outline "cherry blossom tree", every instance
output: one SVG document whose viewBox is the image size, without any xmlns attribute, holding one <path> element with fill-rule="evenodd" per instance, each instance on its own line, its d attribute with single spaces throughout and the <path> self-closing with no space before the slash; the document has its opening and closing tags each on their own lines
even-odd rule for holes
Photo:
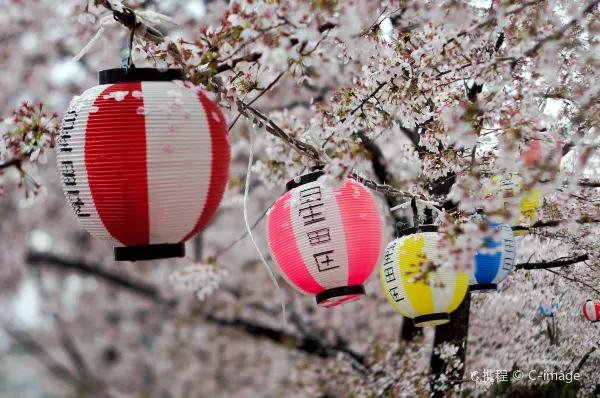
<svg viewBox="0 0 600 398">
<path fill-rule="evenodd" d="M 308 397 L 383 396 L 502 396 L 511 384 L 526 383 L 537 396 L 595 396 L 600 393 L 599 329 L 581 316 L 581 307 L 588 298 L 600 299 L 598 133 L 599 1 L 560 0 L 447 2 L 292 0 L 181 1 L 175 0 L 74 0 L 29 2 L 6 0 L 0 34 L 3 65 L 0 105 L 4 116 L 0 144 L 0 280 L 4 303 L 3 346 L 10 360 L 2 369 L 8 381 L 33 369 L 38 389 L 66 396 L 304 396 Z M 204 92 L 220 106 L 228 120 L 232 153 L 231 176 L 220 210 L 208 228 L 187 244 L 188 258 L 134 263 L 114 263 L 109 245 L 93 238 L 78 224 L 62 194 L 54 150 L 62 118 L 72 98 L 95 84 L 97 71 L 127 65 L 130 58 L 137 67 L 183 68 L 186 88 Z M 487 226 L 470 220 L 477 211 L 516 226 L 517 258 L 514 270 L 494 294 L 468 294 L 448 324 L 420 330 L 389 306 L 377 281 L 370 282 L 366 299 L 332 309 L 320 309 L 277 277 L 288 315 L 284 323 L 278 295 L 250 238 L 243 218 L 245 202 L 252 235 L 269 263 L 264 219 L 288 180 L 319 167 L 334 188 L 351 178 L 371 189 L 389 223 L 385 238 L 393 241 L 395 225 L 436 224 L 443 239 L 438 259 L 422 264 L 421 279 L 443 267 L 470 272 Z M 578 381 L 527 378 L 532 369 L 537 373 L 580 373 Z M 517 200 L 538 194 L 541 202 L 516 224 L 521 212 Z M 506 198 L 502 180 L 515 175 L 514 198 Z M 542 148 L 535 160 L 522 155 L 535 144 Z"/>
</svg>

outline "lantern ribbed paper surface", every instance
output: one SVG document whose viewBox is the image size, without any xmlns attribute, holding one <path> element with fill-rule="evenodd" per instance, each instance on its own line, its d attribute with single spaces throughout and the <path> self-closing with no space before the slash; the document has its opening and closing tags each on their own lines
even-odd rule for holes
<svg viewBox="0 0 600 398">
<path fill-rule="evenodd" d="M 498 187 L 494 191 L 499 195 L 503 195 L 504 208 L 508 211 L 512 211 L 512 216 L 509 222 L 509 226 L 528 226 L 534 223 L 536 219 L 536 210 L 542 205 L 542 196 L 540 191 L 534 188 L 525 193 L 521 192 L 523 185 L 523 180 L 521 176 L 513 173 L 505 175 L 499 175 L 492 177 L 491 181 L 493 185 Z M 524 235 L 528 231 L 514 231 L 515 236 Z M 502 219 L 495 220 L 496 217 L 490 217 L 491 221 L 501 222 Z"/>
<path fill-rule="evenodd" d="M 375 269 L 383 253 L 383 219 L 370 192 L 358 182 L 347 180 L 342 188 L 335 190 L 317 180 L 323 173 L 317 171 L 292 180 L 287 185 L 288 191 L 275 203 L 268 216 L 268 236 L 269 246 L 272 256 L 280 268 L 282 275 L 292 287 L 304 294 L 315 296 L 319 306 L 328 308 L 360 299 L 365 294 L 364 285 Z"/>
<path fill-rule="evenodd" d="M 600 320 L 600 301 L 596 301 L 588 300 L 584 303 L 583 308 L 583 314 L 585 318 L 589 321 L 594 322 L 599 322 Z"/>
<path fill-rule="evenodd" d="M 385 295 L 394 308 L 404 316 L 413 319 L 416 327 L 434 326 L 446 323 L 450 320 L 449 314 L 457 308 L 465 297 L 468 290 L 468 276 L 465 272 L 444 268 L 439 268 L 435 271 L 430 272 L 425 280 L 413 281 L 416 276 L 420 275 L 422 264 L 434 258 L 434 252 L 441 250 L 439 243 L 440 235 L 436 232 L 427 232 L 438 230 L 432 226 L 422 226 L 419 233 L 413 228 L 406 230 L 407 235 L 400 237 L 389 244 L 385 252 L 384 261 L 380 269 L 380 279 Z"/>
<path fill-rule="evenodd" d="M 473 292 L 483 292 L 496 291 L 497 285 L 505 279 L 512 270 L 515 261 L 516 247 L 514 235 L 510 227 L 505 224 L 495 224 L 491 223 L 490 228 L 494 231 L 490 231 L 488 235 L 484 237 L 484 247 L 477 252 L 475 256 L 475 260 L 473 269 L 469 276 L 469 290 Z"/>
<path fill-rule="evenodd" d="M 218 106 L 201 93 L 193 94 L 187 89 L 168 80 L 184 76 L 176 70 L 169 70 L 165 73 L 152 69 L 130 69 L 127 74 L 118 69 L 101 72 L 101 85 L 92 88 L 73 100 L 63 122 L 58 144 L 58 160 L 65 195 L 83 226 L 93 235 L 115 246 L 115 259 L 132 261 L 184 256 L 184 242 L 205 228 L 216 212 L 222 199 L 228 181 L 230 154 L 227 124 Z"/>
</svg>

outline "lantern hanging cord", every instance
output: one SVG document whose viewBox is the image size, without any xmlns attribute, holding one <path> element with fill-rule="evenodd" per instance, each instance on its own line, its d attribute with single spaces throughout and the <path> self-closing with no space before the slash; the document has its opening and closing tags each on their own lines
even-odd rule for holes
<svg viewBox="0 0 600 398">
<path fill-rule="evenodd" d="M 437 207 L 441 207 L 440 203 L 433 201 L 429 201 L 416 198 L 416 196 L 413 196 L 412 200 L 390 208 L 390 211 L 394 211 L 400 209 L 405 209 L 412 206 L 413 200 L 416 201 L 415 205 L 420 204 L 435 211 L 439 216 L 443 216 L 443 212 Z M 413 206 L 413 212 L 416 212 L 415 208 Z"/>
<path fill-rule="evenodd" d="M 270 267 L 264 258 L 254 238 L 248 219 L 248 208 L 249 184 L 251 173 L 251 169 L 253 162 L 253 152 L 254 142 L 255 128 L 253 123 L 248 123 L 251 125 L 250 130 L 250 150 L 248 166 L 245 185 L 244 200 L 243 204 L 244 210 L 244 219 L 246 228 L 251 240 L 273 283 L 277 291 L 278 297 L 279 295 L 284 321 L 284 325 L 287 325 L 287 319 L 284 299 L 283 294 L 273 273 Z M 264 127 L 262 123 L 259 126 Z"/>
<path fill-rule="evenodd" d="M 75 61 L 80 60 L 91 48 L 97 41 L 103 37 L 107 30 L 122 25 L 128 28 L 131 32 L 129 44 L 129 51 L 128 64 L 131 65 L 131 61 L 133 46 L 133 39 L 137 36 L 155 44 L 159 44 L 164 41 L 164 37 L 162 33 L 150 25 L 166 22 L 178 25 L 173 19 L 165 15 L 151 11 L 136 11 L 126 7 L 115 4 L 114 7 L 106 0 L 103 5 L 113 13 L 100 19 L 100 28 L 94 37 L 88 43 L 74 58 Z"/>
<path fill-rule="evenodd" d="M 410 202 L 410 204 L 413 214 L 413 225 L 416 229 L 420 227 L 418 209 L 416 196 L 413 196 Z"/>
</svg>

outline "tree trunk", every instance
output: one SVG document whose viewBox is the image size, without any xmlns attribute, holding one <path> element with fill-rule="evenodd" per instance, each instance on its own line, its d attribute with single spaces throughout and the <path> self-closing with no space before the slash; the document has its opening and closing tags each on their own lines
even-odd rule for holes
<svg viewBox="0 0 600 398">
<path fill-rule="evenodd" d="M 451 343 L 459 347 L 455 359 L 460 360 L 463 365 L 460 369 L 451 373 L 448 377 L 451 381 L 460 382 L 463 378 L 464 374 L 469 322 L 469 318 L 471 294 L 467 293 L 466 297 L 461 304 L 455 311 L 451 313 L 451 320 L 449 323 L 442 325 L 436 327 L 434 343 L 433 345 L 434 349 L 444 343 Z M 430 363 L 430 374 L 432 391 L 436 380 L 446 372 L 446 363 L 439 355 L 432 351 Z M 440 391 L 435 393 L 431 396 L 435 398 L 446 396 L 444 392 Z"/>
<path fill-rule="evenodd" d="M 430 361 L 430 385 L 432 389 L 439 377 L 446 372 L 446 363 L 433 350 L 437 347 L 444 343 L 450 343 L 460 346 L 455 358 L 460 361 L 463 365 L 460 370 L 448 376 L 450 380 L 463 380 L 464 373 L 467 345 L 470 302 L 471 296 L 468 292 L 465 299 L 457 309 L 450 314 L 451 320 L 449 323 L 442 325 L 436 327 L 434 342 Z M 434 195 L 447 195 L 455 181 L 455 178 L 445 178 L 440 181 L 435 182 L 430 192 Z M 436 398 L 445 396 L 445 391 L 435 391 L 432 396 Z M 455 206 L 450 202 L 444 202 L 444 208 L 449 209 Z"/>
<path fill-rule="evenodd" d="M 202 261 L 202 232 L 199 232 L 194 239 L 194 257 L 195 261 L 199 262 Z"/>
<path fill-rule="evenodd" d="M 390 176 L 387 170 L 387 166 L 386 161 L 379 147 L 372 141 L 362 133 L 358 133 L 358 135 L 367 149 L 368 149 L 372 156 L 371 160 L 374 172 L 382 184 L 383 183 L 392 183 Z M 415 327 L 412 319 L 404 318 L 400 333 L 400 340 L 405 341 L 412 341 L 417 336 L 423 335 L 422 329 Z M 407 217 L 394 215 L 395 224 L 401 222 L 408 225 L 409 221 Z M 386 200 L 390 208 L 391 208 L 399 204 L 394 197 L 386 196 Z"/>
</svg>

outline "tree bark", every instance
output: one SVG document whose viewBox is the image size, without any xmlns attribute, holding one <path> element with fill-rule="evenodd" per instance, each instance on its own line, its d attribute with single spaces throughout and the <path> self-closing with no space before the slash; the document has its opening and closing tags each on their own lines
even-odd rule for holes
<svg viewBox="0 0 600 398">
<path fill-rule="evenodd" d="M 457 344 L 459 348 L 456 355 L 456 359 L 460 361 L 463 365 L 460 370 L 449 376 L 451 380 L 461 381 L 464 375 L 467 344 L 470 306 L 470 293 L 467 293 L 466 297 L 458 308 L 450 315 L 451 319 L 449 323 L 442 325 L 436 327 L 434 342 L 430 362 L 430 383 L 433 393 L 432 397 L 437 398 L 446 396 L 445 391 L 433 391 L 436 380 L 446 372 L 446 363 L 439 355 L 435 353 L 435 349 L 444 343 Z M 440 196 L 444 196 L 448 194 L 455 181 L 452 176 L 441 179 L 432 185 L 431 194 Z M 451 202 L 447 202 L 443 204 L 445 208 L 454 207 Z"/>
<path fill-rule="evenodd" d="M 451 321 L 443 325 L 437 326 L 433 345 L 434 349 L 444 343 L 450 343 L 459 346 L 456 356 L 456 358 L 460 360 L 463 365 L 459 370 L 448 376 L 453 381 L 458 382 L 463 379 L 465 367 L 465 362 L 467 346 L 468 330 L 470 307 L 471 294 L 467 293 L 466 297 L 461 304 L 451 315 Z M 436 380 L 446 372 L 446 363 L 439 355 L 432 351 L 430 363 L 430 375 L 431 379 L 430 383 L 432 390 Z M 445 397 L 445 391 L 434 391 L 432 397 L 435 398 Z"/>
<path fill-rule="evenodd" d="M 388 173 L 386 161 L 379 147 L 371 140 L 363 134 L 359 133 L 359 137 L 372 156 L 371 160 L 374 171 L 381 183 L 391 183 L 391 175 Z M 413 321 L 407 318 L 404 318 L 399 336 L 401 341 L 412 341 L 415 337 L 424 335 L 422 329 L 415 327 Z M 396 225 L 400 222 L 407 224 L 410 222 L 407 217 L 393 215 Z M 391 208 L 399 204 L 395 198 L 386 195 L 386 200 L 390 208 Z"/>
</svg>

